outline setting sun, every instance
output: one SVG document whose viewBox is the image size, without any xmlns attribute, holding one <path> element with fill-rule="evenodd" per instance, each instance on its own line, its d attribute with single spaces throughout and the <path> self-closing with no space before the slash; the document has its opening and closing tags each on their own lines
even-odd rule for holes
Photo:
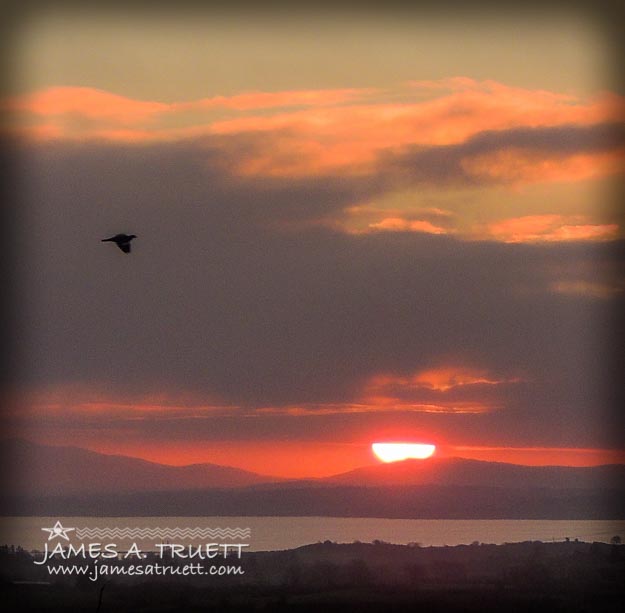
<svg viewBox="0 0 625 613">
<path fill-rule="evenodd" d="M 432 456 L 436 449 L 435 445 L 430 444 L 412 443 L 372 443 L 372 449 L 375 455 L 382 461 L 387 463 L 409 459 L 424 459 Z"/>
</svg>

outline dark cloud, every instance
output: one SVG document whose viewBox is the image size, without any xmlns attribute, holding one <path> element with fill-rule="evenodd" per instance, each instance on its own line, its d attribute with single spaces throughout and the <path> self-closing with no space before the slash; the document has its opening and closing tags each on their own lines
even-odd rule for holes
<svg viewBox="0 0 625 613">
<path fill-rule="evenodd" d="M 384 371 L 402 375 L 448 363 L 473 365 L 503 378 L 522 375 L 528 383 L 505 388 L 500 399 L 505 409 L 491 416 L 439 416 L 412 414 L 401 419 L 420 424 L 472 424 L 466 432 L 517 432 L 528 441 L 561 440 L 595 443 L 598 428 L 588 426 L 606 418 L 616 397 L 611 358 L 613 313 L 623 299 L 595 300 L 549 291 L 550 272 L 575 259 L 592 268 L 594 263 L 616 260 L 623 254 L 619 244 L 515 245 L 460 241 L 450 237 L 403 233 L 348 235 L 317 227 L 285 230 L 280 222 L 312 219 L 356 203 L 375 186 L 355 179 L 257 180 L 236 178 L 215 149 L 202 142 L 189 145 L 123 147 L 89 145 L 40 147 L 22 152 L 18 178 L 19 209 L 16 277 L 21 283 L 16 299 L 21 308 L 18 335 L 21 382 L 26 385 L 86 384 L 120 398 L 183 393 L 250 408 L 304 403 L 349 402 L 358 397 L 370 376 Z M 271 419 L 258 426 L 211 420 L 197 430 L 224 434 L 239 427 L 260 436 Z M 130 257 L 99 239 L 118 231 L 138 234 Z M 311 429 L 354 424 L 354 417 L 337 416 Z M 275 432 L 303 427 L 289 418 Z M 160 430 L 159 421 L 145 428 Z"/>
<path fill-rule="evenodd" d="M 390 174 L 394 182 L 400 179 L 406 182 L 442 184 L 474 184 L 500 182 L 502 178 L 471 173 L 463 166 L 463 162 L 472 158 L 508 150 L 520 150 L 536 154 L 546 159 L 567 157 L 576 154 L 593 154 L 622 149 L 625 145 L 625 127 L 621 124 L 597 124 L 586 126 L 571 125 L 531 128 L 527 127 L 502 130 L 481 132 L 461 143 L 441 146 L 409 147 L 400 152 L 387 152 L 381 155 L 379 161 L 379 171 L 381 175 Z"/>
<path fill-rule="evenodd" d="M 543 151 L 547 153 L 569 155 L 577 153 L 594 153 L 616 149 L 625 146 L 625 127 L 621 124 L 596 124 L 585 126 L 584 125 L 569 125 L 531 128 L 527 127 L 496 131 L 487 131 L 479 133 L 469 139 L 463 144 L 462 149 L 466 155 L 477 155 L 501 149 L 513 148 L 531 149 Z"/>
</svg>

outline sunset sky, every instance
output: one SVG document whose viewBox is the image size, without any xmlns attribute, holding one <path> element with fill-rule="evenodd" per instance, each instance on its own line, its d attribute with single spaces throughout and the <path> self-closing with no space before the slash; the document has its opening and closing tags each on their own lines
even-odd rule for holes
<svg viewBox="0 0 625 613">
<path fill-rule="evenodd" d="M 27 13 L 13 26 L 11 73 L 0 98 L 2 139 L 12 143 L 17 323 L 9 434 L 49 444 L 67 444 L 170 463 L 215 462 L 279 476 L 325 476 L 375 462 L 369 445 L 377 441 L 436 443 L 439 454 L 534 464 L 591 464 L 625 461 L 617 408 L 623 406 L 616 313 L 623 312 L 623 215 L 617 201 L 625 167 L 625 93 L 615 79 L 614 48 L 600 21 L 579 10 L 505 12 L 367 11 L 203 10 L 195 7 L 175 13 L 111 8 L 84 12 L 56 7 Z M 120 231 L 138 235 L 130 256 L 99 240 Z"/>
</svg>

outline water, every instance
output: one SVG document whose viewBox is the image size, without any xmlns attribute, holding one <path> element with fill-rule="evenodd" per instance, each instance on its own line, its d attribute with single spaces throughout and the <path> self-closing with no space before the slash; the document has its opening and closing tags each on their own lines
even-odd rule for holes
<svg viewBox="0 0 625 613">
<path fill-rule="evenodd" d="M 9 517 L 0 519 L 0 544 L 11 544 L 29 550 L 42 548 L 49 535 L 41 528 L 52 528 L 58 519 L 65 528 L 206 528 L 250 528 L 250 538 L 225 539 L 216 537 L 201 539 L 167 538 L 113 538 L 104 536 L 83 541 L 114 542 L 120 545 L 136 542 L 145 551 L 156 542 L 175 542 L 199 544 L 206 542 L 249 542 L 249 549 L 258 551 L 287 549 L 328 540 L 340 543 L 383 541 L 398 544 L 418 543 L 423 546 L 470 544 L 476 541 L 491 544 L 540 540 L 545 542 L 570 540 L 610 542 L 611 537 L 618 535 L 625 541 L 625 520 L 441 520 L 313 517 L 130 517 L 126 518 L 86 517 Z M 68 542 L 57 537 L 51 543 Z M 76 532 L 70 531 L 67 536 L 72 537 Z"/>
</svg>

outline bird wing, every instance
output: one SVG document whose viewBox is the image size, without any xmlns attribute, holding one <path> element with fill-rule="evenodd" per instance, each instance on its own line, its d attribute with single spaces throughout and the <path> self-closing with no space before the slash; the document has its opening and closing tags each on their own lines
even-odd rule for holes
<svg viewBox="0 0 625 613">
<path fill-rule="evenodd" d="M 126 253 L 130 253 L 131 249 L 131 247 L 130 242 L 124 242 L 122 243 L 117 243 L 119 248 L 124 252 Z"/>
</svg>

